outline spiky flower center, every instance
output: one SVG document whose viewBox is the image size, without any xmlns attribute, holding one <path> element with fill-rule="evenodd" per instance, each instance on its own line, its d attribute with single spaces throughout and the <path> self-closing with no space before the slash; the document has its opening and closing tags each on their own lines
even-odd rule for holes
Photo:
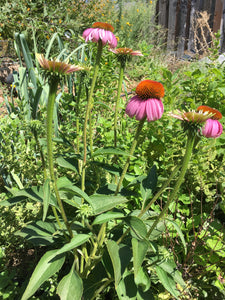
<svg viewBox="0 0 225 300">
<path fill-rule="evenodd" d="M 136 88 L 136 92 L 139 97 L 143 99 L 147 99 L 152 98 L 160 99 L 160 98 L 164 97 L 164 89 L 163 85 L 159 82 L 150 80 L 145 80 L 141 82 L 140 82 Z"/>
<path fill-rule="evenodd" d="M 116 49 L 116 53 L 122 55 L 127 55 L 132 53 L 134 51 L 132 49 L 128 48 L 124 47 L 126 48 L 118 48 Z"/>
<path fill-rule="evenodd" d="M 197 111 L 205 113 L 210 113 L 212 114 L 211 119 L 218 120 L 222 118 L 222 114 L 216 109 L 212 108 L 208 106 L 202 105 L 203 106 L 199 106 L 197 109 Z"/>
<path fill-rule="evenodd" d="M 113 32 L 114 30 L 114 28 L 111 24 L 102 22 L 96 22 L 91 26 L 94 28 L 98 28 Z"/>
</svg>

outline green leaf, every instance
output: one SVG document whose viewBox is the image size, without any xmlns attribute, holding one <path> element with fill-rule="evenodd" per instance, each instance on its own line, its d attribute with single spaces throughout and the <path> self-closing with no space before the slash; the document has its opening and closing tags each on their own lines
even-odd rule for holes
<svg viewBox="0 0 225 300">
<path fill-rule="evenodd" d="M 140 189 L 142 196 L 144 202 L 146 202 L 152 195 L 156 187 L 157 183 L 157 177 L 156 170 L 156 166 L 154 165 L 150 170 L 147 176 L 144 180 L 142 180 L 141 184 Z"/>
<path fill-rule="evenodd" d="M 43 202 L 44 195 L 43 188 L 42 186 L 36 186 L 27 189 L 19 190 L 10 189 L 10 191 L 13 195 L 14 197 L 11 198 L 6 201 L 0 201 L 0 205 L 8 206 L 16 203 L 23 200 L 29 199 L 40 202 Z M 58 208 L 58 206 L 56 198 L 51 194 L 50 200 L 50 204 Z"/>
<path fill-rule="evenodd" d="M 149 276 L 147 272 L 141 267 L 140 267 L 137 274 L 134 278 L 135 284 L 143 290 L 143 292 L 148 291 L 151 285 L 150 277 Z"/>
<path fill-rule="evenodd" d="M 93 157 L 101 155 L 115 155 L 130 156 L 130 154 L 122 150 L 120 150 L 116 148 L 101 148 L 97 150 L 93 153 L 92 157 Z"/>
<path fill-rule="evenodd" d="M 59 296 L 61 300 L 80 300 L 82 296 L 83 290 L 83 284 L 82 280 L 74 269 L 74 263 L 69 274 L 63 277 L 59 284 L 57 288 L 57 293 Z"/>
<path fill-rule="evenodd" d="M 62 177 L 57 180 L 57 184 L 59 191 L 68 191 L 72 192 L 77 195 L 84 199 L 89 203 L 91 202 L 90 198 L 86 193 L 76 186 L 74 186 L 66 177 Z"/>
<path fill-rule="evenodd" d="M 78 175 L 78 160 L 75 158 L 64 158 L 61 156 L 57 158 L 56 161 L 59 166 L 69 169 L 76 172 Z"/>
<path fill-rule="evenodd" d="M 140 239 L 142 239 L 146 237 L 147 233 L 147 229 L 144 223 L 140 218 L 133 216 L 127 216 L 124 220 L 131 229 L 132 231 L 135 235 L 137 237 Z"/>
<path fill-rule="evenodd" d="M 41 221 L 37 221 L 32 223 L 31 223 L 22 228 L 21 230 L 16 232 L 15 235 L 17 235 L 21 236 L 26 239 L 30 242 L 35 245 L 42 246 L 50 245 L 50 244 L 54 243 L 54 238 L 58 237 L 55 234 L 56 230 L 54 224 L 46 222 Z"/>
<path fill-rule="evenodd" d="M 182 286 L 184 289 L 186 286 L 186 285 L 183 279 L 181 274 L 177 269 L 177 267 L 174 261 L 172 260 L 164 260 L 158 263 L 157 264 L 157 265 L 170 275 L 174 280 L 176 282 Z"/>
<path fill-rule="evenodd" d="M 130 248 L 127 246 L 122 244 L 118 245 L 117 244 L 116 242 L 112 240 L 108 240 L 107 243 L 107 249 L 111 259 L 113 267 L 114 273 L 115 285 L 116 289 L 118 285 L 125 270 L 131 259 L 132 255 Z"/>
<path fill-rule="evenodd" d="M 44 184 L 43 189 L 43 217 L 42 219 L 44 222 L 47 215 L 48 208 L 50 203 L 50 198 L 51 194 L 50 189 L 50 179 L 47 179 Z"/>
<path fill-rule="evenodd" d="M 134 276 L 130 271 L 126 271 L 124 275 L 118 286 L 116 290 L 119 300 L 153 300 L 155 299 L 150 289 L 150 288 L 144 292 L 141 287 L 137 287 L 134 280 Z"/>
<path fill-rule="evenodd" d="M 91 235 L 83 234 L 79 234 L 75 236 L 74 236 L 69 243 L 65 244 L 62 248 L 57 251 L 57 255 L 67 252 L 74 249 L 75 248 L 83 244 L 87 241 L 89 240 L 90 236 Z"/>
<path fill-rule="evenodd" d="M 184 246 L 185 254 L 187 254 L 187 248 L 183 233 L 182 232 L 180 228 L 176 222 L 170 219 L 166 218 L 167 221 L 172 224 L 180 237 L 183 245 Z"/>
<path fill-rule="evenodd" d="M 89 197 L 89 204 L 92 206 L 94 215 L 102 213 L 110 210 L 118 205 L 119 205 L 128 201 L 126 198 L 120 195 L 115 196 L 113 195 L 109 195 L 95 194 Z"/>
<path fill-rule="evenodd" d="M 117 219 L 119 218 L 123 218 L 124 216 L 125 215 L 121 212 L 117 211 L 109 211 L 111 212 L 104 213 L 100 215 L 97 216 L 93 222 L 92 225 L 95 225 L 105 223 L 111 220 Z"/>
<path fill-rule="evenodd" d="M 60 270 L 63 265 L 65 260 L 65 256 L 63 255 L 56 256 L 56 254 L 58 250 L 52 250 L 45 253 L 40 260 L 33 273 L 31 277 L 27 287 L 23 295 L 21 300 L 26 300 L 30 298 L 45 281 Z"/>
<path fill-rule="evenodd" d="M 134 275 L 136 277 L 142 264 L 148 250 L 149 246 L 148 242 L 144 240 L 137 240 L 136 238 L 132 238 L 132 243 L 133 257 Z"/>
<path fill-rule="evenodd" d="M 155 266 L 155 267 L 158 277 L 162 284 L 168 292 L 170 292 L 175 298 L 179 300 L 179 298 L 178 298 L 180 294 L 176 287 L 176 283 L 168 273 L 164 271 L 161 267 L 157 266 Z"/>
</svg>

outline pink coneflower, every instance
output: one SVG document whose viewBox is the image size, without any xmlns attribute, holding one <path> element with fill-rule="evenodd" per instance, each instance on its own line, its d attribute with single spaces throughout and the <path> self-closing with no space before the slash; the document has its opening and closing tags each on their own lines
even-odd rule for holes
<svg viewBox="0 0 225 300">
<path fill-rule="evenodd" d="M 203 105 L 197 108 L 197 111 L 184 112 L 177 110 L 176 113 L 169 113 L 169 115 L 183 121 L 184 129 L 190 129 L 190 128 L 194 129 L 198 132 L 200 131 L 204 136 L 208 138 L 212 137 L 214 138 L 219 137 L 222 133 L 223 129 L 221 123 L 217 120 L 222 118 L 222 114 L 217 110 L 207 106 Z"/>
<path fill-rule="evenodd" d="M 221 124 L 218 120 L 222 118 L 222 114 L 217 110 L 208 106 L 202 105 L 197 108 L 197 111 L 208 112 L 212 114 L 212 116 L 206 121 L 205 125 L 202 129 L 201 131 L 203 136 L 207 137 L 208 138 L 215 138 L 219 137 L 222 133 L 223 132 L 223 128 Z"/>
<path fill-rule="evenodd" d="M 205 112 L 201 111 L 197 112 L 193 110 L 188 112 L 178 110 L 174 113 L 170 112 L 169 115 L 177 119 L 191 123 L 196 124 L 201 124 L 205 122 L 212 117 L 213 114 L 209 112 Z"/>
<path fill-rule="evenodd" d="M 72 65 L 65 62 L 59 61 L 55 59 L 51 60 L 46 59 L 43 54 L 38 54 L 37 52 L 36 56 L 39 63 L 42 68 L 47 71 L 54 74 L 61 75 L 66 75 L 84 69 L 83 67 Z"/>
<path fill-rule="evenodd" d="M 104 47 L 107 43 L 108 43 L 111 48 L 115 48 L 117 45 L 117 40 L 114 34 L 113 33 L 114 29 L 112 25 L 107 23 L 99 22 L 97 22 L 92 25 L 92 28 L 90 28 L 86 29 L 83 33 L 83 38 L 85 39 L 85 43 L 86 42 L 90 41 L 98 43 L 101 39 L 101 41 Z"/>
<path fill-rule="evenodd" d="M 164 110 L 163 102 L 159 99 L 164 96 L 164 89 L 163 85 L 159 82 L 154 81 L 150 80 L 144 80 L 137 85 L 136 92 L 136 96 L 132 97 L 127 105 L 126 109 L 126 113 L 131 117 L 136 116 L 136 120 L 141 120 L 147 117 L 148 122 L 154 121 L 161 118 Z"/>
</svg>

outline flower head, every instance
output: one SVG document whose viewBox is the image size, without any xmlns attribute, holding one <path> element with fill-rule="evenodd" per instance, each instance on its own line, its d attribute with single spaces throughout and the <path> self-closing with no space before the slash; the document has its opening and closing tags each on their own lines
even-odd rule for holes
<svg viewBox="0 0 225 300">
<path fill-rule="evenodd" d="M 46 59 L 43 54 L 38 54 L 37 52 L 36 56 L 39 63 L 42 68 L 46 71 L 53 75 L 53 74 L 56 75 L 60 76 L 61 75 L 65 75 L 81 70 L 85 69 L 82 67 L 69 64 L 65 63 L 67 62 L 62 62 L 55 59 L 51 60 Z"/>
<path fill-rule="evenodd" d="M 218 119 L 222 118 L 222 114 L 217 110 L 204 105 L 197 107 L 197 112 L 195 111 L 188 111 L 190 112 L 180 111 L 178 109 L 176 113 L 169 113 L 170 116 L 174 117 L 183 121 L 183 125 L 185 130 L 190 129 L 194 130 L 197 132 L 201 131 L 203 136 L 210 137 L 217 137 L 221 135 L 222 133 L 222 126 L 218 121 Z"/>
<path fill-rule="evenodd" d="M 159 99 L 164 96 L 164 88 L 162 84 L 158 82 L 150 80 L 144 80 L 137 85 L 136 91 L 137 95 L 131 98 L 126 108 L 126 113 L 131 117 L 136 116 L 136 120 L 141 120 L 147 117 L 148 122 L 154 121 L 161 118 L 164 110 L 163 102 Z"/>
<path fill-rule="evenodd" d="M 202 105 L 203 106 L 199 106 L 197 109 L 197 111 L 206 112 L 212 113 L 213 115 L 212 114 L 211 119 L 216 120 L 218 120 L 222 118 L 222 114 L 216 109 L 212 108 L 208 106 Z"/>
<path fill-rule="evenodd" d="M 119 61 L 125 64 L 127 60 L 130 60 L 132 56 L 142 56 L 144 55 L 140 52 L 142 51 L 134 51 L 131 49 L 126 47 L 124 48 L 111 49 L 109 50 L 116 54 Z"/>
<path fill-rule="evenodd" d="M 211 117 L 212 117 L 212 114 L 210 113 L 201 111 L 197 112 L 193 110 L 188 112 L 182 111 L 177 110 L 176 113 L 169 113 L 169 116 L 171 116 L 180 120 L 195 124 L 201 124 L 205 122 Z"/>
<path fill-rule="evenodd" d="M 144 55 L 140 52 L 142 51 L 135 51 L 129 48 L 126 47 L 124 48 L 111 49 L 111 51 L 119 56 L 142 56 Z"/>
<path fill-rule="evenodd" d="M 218 120 L 212 119 L 208 119 L 205 124 L 201 131 L 203 136 L 207 137 L 208 138 L 215 138 L 219 137 L 222 133 L 223 132 L 223 128 L 221 124 Z"/>
<path fill-rule="evenodd" d="M 92 25 L 92 28 L 90 28 L 86 29 L 83 33 L 83 38 L 85 39 L 85 43 L 86 42 L 90 41 L 98 43 L 100 40 L 102 43 L 104 47 L 107 43 L 108 43 L 111 48 L 115 48 L 117 45 L 117 40 L 114 34 L 113 33 L 114 29 L 112 25 L 107 23 L 99 22 L 97 22 Z"/>
</svg>

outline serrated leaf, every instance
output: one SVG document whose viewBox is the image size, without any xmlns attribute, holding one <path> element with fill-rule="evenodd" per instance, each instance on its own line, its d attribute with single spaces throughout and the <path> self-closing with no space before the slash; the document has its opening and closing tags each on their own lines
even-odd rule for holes
<svg viewBox="0 0 225 300">
<path fill-rule="evenodd" d="M 40 260 L 33 273 L 30 279 L 27 287 L 23 295 L 21 300 L 26 300 L 30 298 L 44 282 L 54 274 L 58 272 L 61 268 L 64 263 L 65 259 L 65 256 L 63 255 L 56 256 L 56 254 L 58 250 L 52 250 L 45 253 Z"/>
</svg>

